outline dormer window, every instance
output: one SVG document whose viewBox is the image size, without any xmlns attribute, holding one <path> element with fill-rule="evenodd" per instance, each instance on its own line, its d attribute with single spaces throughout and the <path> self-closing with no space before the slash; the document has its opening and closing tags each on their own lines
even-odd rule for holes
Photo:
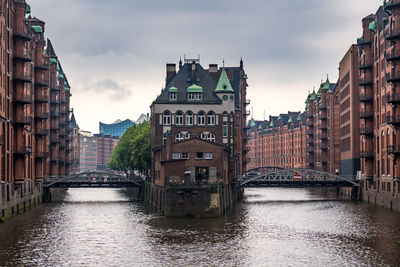
<svg viewBox="0 0 400 267">
<path fill-rule="evenodd" d="M 172 101 L 176 101 L 177 99 L 177 95 L 178 89 L 175 87 L 173 86 L 168 89 L 169 96 L 169 100 Z"/>
<path fill-rule="evenodd" d="M 173 101 L 177 100 L 177 93 L 173 92 L 171 93 L 170 91 L 169 96 L 169 100 Z"/>
<path fill-rule="evenodd" d="M 195 84 L 193 84 L 187 88 L 187 99 L 190 101 L 201 101 L 203 98 L 203 89 L 202 87 Z"/>
</svg>

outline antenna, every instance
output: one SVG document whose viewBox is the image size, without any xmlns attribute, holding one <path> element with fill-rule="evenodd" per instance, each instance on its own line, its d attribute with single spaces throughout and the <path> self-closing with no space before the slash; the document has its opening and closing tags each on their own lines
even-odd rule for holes
<svg viewBox="0 0 400 267">
<path fill-rule="evenodd" d="M 263 114 L 264 122 L 265 120 L 265 108 Z"/>
<path fill-rule="evenodd" d="M 223 58 L 223 67 L 225 67 L 225 62 Z"/>
</svg>

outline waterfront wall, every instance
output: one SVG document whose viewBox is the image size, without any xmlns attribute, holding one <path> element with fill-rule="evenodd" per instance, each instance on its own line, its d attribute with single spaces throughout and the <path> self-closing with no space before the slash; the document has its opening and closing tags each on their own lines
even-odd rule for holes
<svg viewBox="0 0 400 267">
<path fill-rule="evenodd" d="M 187 186 L 183 186 L 163 187 L 146 183 L 144 190 L 144 199 L 151 209 L 161 215 L 167 217 L 186 217 L 209 218 L 216 218 L 222 216 L 231 212 L 236 202 L 240 200 L 242 196 L 242 189 L 236 184 L 227 185 Z"/>
</svg>

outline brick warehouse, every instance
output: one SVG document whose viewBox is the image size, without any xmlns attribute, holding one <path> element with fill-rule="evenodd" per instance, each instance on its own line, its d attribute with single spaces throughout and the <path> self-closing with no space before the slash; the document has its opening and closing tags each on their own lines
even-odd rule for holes
<svg viewBox="0 0 400 267">
<path fill-rule="evenodd" d="M 246 170 L 246 119 L 247 113 L 246 104 L 247 77 L 243 69 L 242 60 L 239 67 L 226 67 L 220 68 L 215 64 L 210 64 L 208 70 L 203 69 L 198 59 L 185 59 L 183 64 L 180 60 L 178 73 L 175 64 L 167 64 L 166 86 L 151 106 L 151 120 L 152 178 L 150 186 L 146 189 L 147 199 L 156 210 L 168 217 L 183 216 L 213 217 L 221 215 L 232 207 L 238 196 L 236 178 Z"/>
<path fill-rule="evenodd" d="M 331 83 L 328 78 L 320 84 L 317 92 L 313 91 L 306 98 L 305 112 L 290 112 L 276 116 L 270 116 L 269 120 L 263 121 L 250 120 L 248 124 L 249 134 L 248 147 L 249 151 L 248 155 L 249 159 L 248 170 L 259 167 L 305 168 L 318 170 L 337 174 L 354 178 L 359 170 L 359 133 L 360 129 L 358 71 L 358 49 L 356 45 L 352 45 L 339 64 L 339 78 L 338 83 Z"/>
<path fill-rule="evenodd" d="M 385 1 L 382 7 L 381 5 L 376 13 L 365 17 L 362 21 L 363 36 L 358 39 L 360 55 L 360 93 L 365 96 L 361 104 L 360 111 L 362 133 L 361 138 L 361 170 L 363 182 L 363 196 L 365 200 L 398 210 L 400 210 L 400 187 L 399 183 L 400 171 L 400 144 L 400 138 L 397 133 L 400 123 L 400 110 L 399 106 L 400 100 L 398 89 L 400 80 L 400 69 L 399 65 L 400 53 L 400 9 L 400 0 Z"/>
<path fill-rule="evenodd" d="M 44 38 L 45 22 L 30 16 L 31 8 L 22 0 L 7 0 L 0 2 L 1 53 L 0 104 L 1 163 L 0 167 L 1 179 L 0 202 L 1 217 L 7 217 L 22 212 L 27 208 L 40 202 L 43 177 L 58 176 L 69 173 L 69 109 L 70 87 L 50 41 Z"/>
</svg>

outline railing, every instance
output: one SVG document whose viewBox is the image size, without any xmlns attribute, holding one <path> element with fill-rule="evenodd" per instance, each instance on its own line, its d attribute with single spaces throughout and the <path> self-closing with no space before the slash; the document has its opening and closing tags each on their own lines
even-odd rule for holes
<svg viewBox="0 0 400 267">
<path fill-rule="evenodd" d="M 30 51 L 22 49 L 18 49 L 15 51 L 14 49 L 14 60 L 31 61 L 32 61 L 32 51 Z"/>
<path fill-rule="evenodd" d="M 32 39 L 32 34 L 27 30 L 26 26 L 21 27 L 23 28 L 18 28 L 17 26 L 16 32 L 15 30 L 13 34 L 14 38 L 19 39 L 17 38 L 22 39 L 26 41 Z M 21 30 L 18 30 L 19 29 Z"/>
<path fill-rule="evenodd" d="M 326 144 L 320 144 L 317 148 L 317 149 L 322 150 L 327 150 L 328 148 Z"/>
<path fill-rule="evenodd" d="M 388 145 L 387 148 L 387 153 L 392 154 L 400 154 L 400 145 Z"/>
<path fill-rule="evenodd" d="M 327 115 L 322 115 L 318 116 L 318 119 L 321 120 L 327 120 Z"/>
<path fill-rule="evenodd" d="M 361 37 L 357 39 L 357 45 L 361 47 L 367 45 L 369 45 L 373 42 L 369 41 L 364 41 L 364 39 L 365 38 Z"/>
<path fill-rule="evenodd" d="M 32 153 L 32 147 L 30 146 L 23 145 L 21 146 L 15 146 L 14 153 L 17 154 L 28 154 Z"/>
<path fill-rule="evenodd" d="M 59 111 L 55 110 L 51 110 L 50 116 L 53 117 L 59 117 L 60 115 Z"/>
<path fill-rule="evenodd" d="M 313 118 L 314 116 L 315 115 L 311 113 L 307 113 L 306 116 L 308 118 Z"/>
<path fill-rule="evenodd" d="M 14 122 L 18 124 L 31 124 L 32 122 L 32 116 L 17 116 L 14 118 Z"/>
<path fill-rule="evenodd" d="M 53 162 L 57 162 L 60 161 L 60 156 L 51 156 L 51 159 L 49 159 Z"/>
<path fill-rule="evenodd" d="M 400 102 L 400 95 L 399 93 L 395 93 L 393 94 L 387 94 L 386 97 L 386 102 L 389 103 L 396 103 Z"/>
<path fill-rule="evenodd" d="M 58 86 L 56 87 L 51 87 L 50 90 L 53 91 L 60 91 L 60 90 Z"/>
<path fill-rule="evenodd" d="M 393 61 L 399 59 L 400 59 L 400 50 L 393 50 L 390 52 L 385 52 L 384 55 L 386 60 L 389 61 Z"/>
<path fill-rule="evenodd" d="M 36 64 L 35 67 L 35 68 L 45 70 L 49 69 L 50 65 L 49 63 L 38 63 L 40 64 Z"/>
<path fill-rule="evenodd" d="M 389 124 L 395 125 L 400 124 L 400 116 L 386 116 L 386 122 Z"/>
<path fill-rule="evenodd" d="M 16 94 L 14 98 L 14 102 L 24 103 L 24 104 L 28 103 L 32 103 L 32 95 L 28 94 Z"/>
<path fill-rule="evenodd" d="M 360 157 L 363 158 L 373 158 L 374 156 L 374 152 L 370 150 L 364 150 L 360 151 Z"/>
<path fill-rule="evenodd" d="M 363 119 L 371 119 L 373 118 L 373 114 L 372 112 L 362 111 L 364 112 L 360 112 L 360 118 Z"/>
<path fill-rule="evenodd" d="M 319 137 L 319 139 L 327 139 L 328 138 L 327 134 L 320 134 Z"/>
<path fill-rule="evenodd" d="M 49 157 L 49 152 L 43 151 L 41 152 L 36 152 L 35 155 L 36 158 L 45 158 Z"/>
<path fill-rule="evenodd" d="M 360 97 L 360 102 L 369 102 L 373 101 L 373 98 L 371 94 L 361 94 Z"/>
<path fill-rule="evenodd" d="M 322 125 L 318 127 L 318 129 L 323 130 L 327 130 L 327 126 L 323 125 Z"/>
<path fill-rule="evenodd" d="M 13 76 L 14 81 L 16 81 L 28 83 L 32 82 L 32 77 L 31 73 L 14 73 Z"/>
<path fill-rule="evenodd" d="M 39 80 L 35 80 L 35 85 L 40 86 L 49 86 L 49 81 L 46 79 L 39 79 L 41 80 L 37 79 Z"/>
<path fill-rule="evenodd" d="M 250 99 L 246 99 L 244 103 L 245 105 L 249 105 L 250 103 Z"/>
<path fill-rule="evenodd" d="M 318 106 L 318 110 L 326 110 L 327 109 L 327 105 L 326 104 L 322 104 Z"/>
<path fill-rule="evenodd" d="M 391 83 L 400 81 L 400 71 L 392 71 L 391 73 L 387 74 L 386 75 L 386 80 L 387 82 L 391 82 Z"/>
<path fill-rule="evenodd" d="M 36 136 L 37 135 L 41 135 L 44 136 L 49 134 L 49 130 L 48 128 L 44 128 L 40 127 L 41 128 L 37 128 L 35 131 Z"/>
<path fill-rule="evenodd" d="M 311 154 L 315 153 L 314 149 L 308 148 L 306 150 L 307 153 L 311 153 Z"/>
<path fill-rule="evenodd" d="M 360 128 L 360 135 L 372 135 L 373 133 L 373 131 L 372 127 L 367 127 L 365 128 Z"/>
<path fill-rule="evenodd" d="M 372 79 L 366 78 L 361 78 L 359 81 L 359 85 L 361 86 L 372 85 Z"/>
<path fill-rule="evenodd" d="M 391 40 L 395 39 L 400 37 L 400 29 L 392 29 L 386 32 L 386 39 Z"/>
<path fill-rule="evenodd" d="M 306 131 L 307 136 L 308 135 L 312 135 L 310 136 L 314 135 L 314 132 L 312 131 Z"/>
<path fill-rule="evenodd" d="M 36 111 L 35 114 L 35 118 L 40 119 L 47 119 L 49 117 L 49 113 Z"/>
<path fill-rule="evenodd" d="M 366 61 L 362 62 L 361 61 L 359 65 L 359 69 L 362 69 L 360 70 L 365 69 L 372 68 L 373 64 L 372 66 L 372 62 Z"/>
<path fill-rule="evenodd" d="M 40 102 L 48 102 L 49 98 L 50 97 L 46 94 L 40 94 L 35 96 L 35 101 Z"/>
</svg>

